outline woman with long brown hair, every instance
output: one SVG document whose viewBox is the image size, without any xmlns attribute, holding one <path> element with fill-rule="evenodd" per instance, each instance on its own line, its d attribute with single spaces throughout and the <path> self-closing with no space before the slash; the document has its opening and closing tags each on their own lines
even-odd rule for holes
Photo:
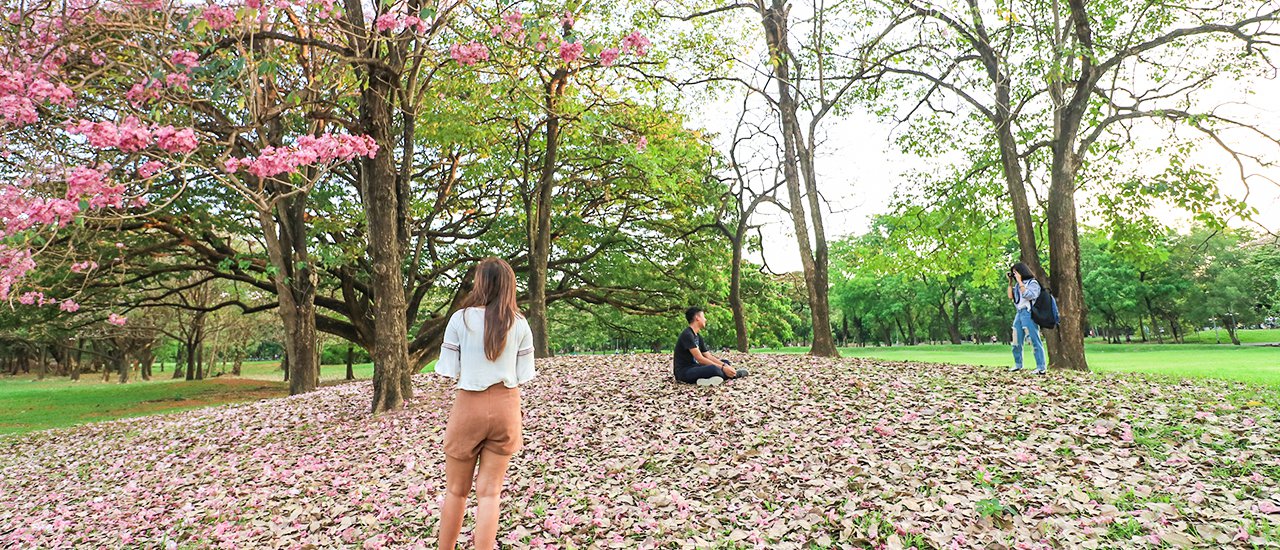
<svg viewBox="0 0 1280 550">
<path fill-rule="evenodd" d="M 444 436 L 447 490 L 442 506 L 438 534 L 439 548 L 452 550 L 456 545 L 472 484 L 472 476 L 476 475 L 477 510 L 475 516 L 474 542 L 476 548 L 487 550 L 495 548 L 498 524 L 499 500 L 511 456 L 522 447 L 522 422 L 519 385 L 535 378 L 532 334 L 528 323 L 517 308 L 515 275 L 509 264 L 498 258 L 487 258 L 476 265 L 473 288 L 462 306 L 449 320 L 436 367 L 437 374 L 457 379 L 457 391 Z"/>
</svg>

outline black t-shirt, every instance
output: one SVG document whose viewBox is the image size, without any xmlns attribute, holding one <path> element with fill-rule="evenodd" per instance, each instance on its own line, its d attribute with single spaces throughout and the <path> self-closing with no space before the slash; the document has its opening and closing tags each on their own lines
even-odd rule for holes
<svg viewBox="0 0 1280 550">
<path fill-rule="evenodd" d="M 673 362 L 674 370 L 679 371 L 696 366 L 697 364 L 690 350 L 696 347 L 703 353 L 707 352 L 708 348 L 706 344 L 698 334 L 693 331 L 691 327 L 687 327 L 680 335 L 676 344 L 674 353 Z"/>
</svg>

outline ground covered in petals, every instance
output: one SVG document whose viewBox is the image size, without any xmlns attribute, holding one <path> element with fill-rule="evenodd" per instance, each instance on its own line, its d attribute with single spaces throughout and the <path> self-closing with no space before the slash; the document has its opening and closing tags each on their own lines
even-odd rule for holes
<svg viewBox="0 0 1280 550">
<path fill-rule="evenodd" d="M 671 383 L 669 356 L 573 357 L 539 362 L 540 376 L 525 389 L 525 449 L 512 461 L 500 538 L 504 546 L 546 548 L 951 548 L 1280 547 L 1280 431 L 1277 392 L 1224 382 L 1163 382 L 1132 375 L 1055 374 L 1041 379 L 986 368 L 760 355 L 739 358 L 753 376 L 717 387 L 690 387 Z M 417 396 L 406 411 L 372 418 L 367 413 L 371 392 L 367 382 L 331 387 L 303 396 L 0 438 L 0 547 L 330 548 L 433 547 L 438 505 L 444 489 L 441 440 L 452 395 L 445 380 L 426 373 L 416 378 Z"/>
</svg>

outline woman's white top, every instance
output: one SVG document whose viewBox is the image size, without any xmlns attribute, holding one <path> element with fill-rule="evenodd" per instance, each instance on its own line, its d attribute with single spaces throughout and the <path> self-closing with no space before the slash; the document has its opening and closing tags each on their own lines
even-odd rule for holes
<svg viewBox="0 0 1280 550">
<path fill-rule="evenodd" d="M 493 362 L 487 359 L 484 347 L 484 308 L 474 307 L 460 310 L 454 313 L 448 322 L 435 372 L 440 375 L 458 380 L 457 388 L 471 391 L 482 391 L 500 381 L 510 389 L 535 378 L 533 338 L 528 320 L 517 316 L 508 332 L 502 353 Z"/>
</svg>

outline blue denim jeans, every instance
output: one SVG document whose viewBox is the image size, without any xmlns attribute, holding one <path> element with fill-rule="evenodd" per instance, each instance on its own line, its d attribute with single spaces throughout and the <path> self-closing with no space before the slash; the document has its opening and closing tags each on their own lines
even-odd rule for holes
<svg viewBox="0 0 1280 550">
<path fill-rule="evenodd" d="M 1012 350 L 1016 368 L 1023 368 L 1023 343 L 1025 338 L 1029 337 L 1033 347 L 1037 372 L 1044 372 L 1046 368 L 1046 363 L 1044 347 L 1039 332 L 1039 327 L 1033 322 L 1029 309 L 1018 309 L 1012 325 L 1013 336 L 1012 343 Z"/>
<path fill-rule="evenodd" d="M 711 365 L 698 365 L 686 369 L 676 377 L 678 381 L 685 383 L 696 383 L 698 379 L 717 377 L 726 378 L 724 372 L 719 366 Z"/>
</svg>

